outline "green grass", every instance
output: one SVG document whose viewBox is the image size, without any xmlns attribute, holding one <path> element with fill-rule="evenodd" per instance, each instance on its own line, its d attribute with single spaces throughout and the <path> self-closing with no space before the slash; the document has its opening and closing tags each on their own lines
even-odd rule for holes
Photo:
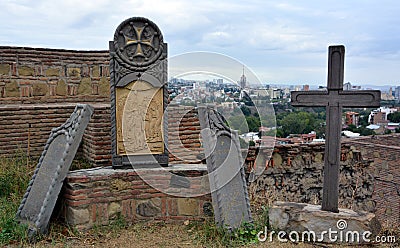
<svg viewBox="0 0 400 248">
<path fill-rule="evenodd" d="M 195 237 L 198 243 L 205 247 L 237 247 L 251 244 L 255 244 L 259 243 L 257 236 L 259 231 L 264 230 L 265 226 L 268 226 L 268 208 L 262 207 L 260 211 L 253 214 L 253 223 L 243 223 L 239 228 L 232 230 L 215 225 L 213 218 L 209 219 L 204 222 L 194 222 L 188 227 L 194 231 L 195 231 Z"/>
<path fill-rule="evenodd" d="M 15 243 L 20 243 L 27 240 L 27 236 L 26 227 L 18 223 L 15 219 L 15 215 L 27 187 L 35 166 L 31 162 L 28 158 L 20 153 L 16 153 L 13 157 L 8 158 L 0 157 L 0 235 L 0 246 Z"/>
</svg>

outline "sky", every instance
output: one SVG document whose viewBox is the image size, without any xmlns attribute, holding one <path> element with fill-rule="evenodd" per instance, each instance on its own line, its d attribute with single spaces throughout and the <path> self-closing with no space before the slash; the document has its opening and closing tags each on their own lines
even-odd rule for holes
<svg viewBox="0 0 400 248">
<path fill-rule="evenodd" d="M 289 0 L 285 1 L 271 0 L 232 1 L 224 0 L 198 0 L 194 1 L 186 0 L 123 0 L 66 0 L 62 1 L 50 0 L 0 0 L 0 45 L 54 48 L 85 50 L 108 50 L 108 41 L 112 40 L 116 28 L 125 19 L 136 16 L 147 17 L 159 26 L 168 45 L 169 57 L 197 51 L 211 52 L 226 55 L 239 61 L 257 75 L 261 82 L 276 84 L 301 84 L 322 85 L 326 84 L 328 45 L 345 45 L 346 51 L 344 81 L 357 85 L 400 85 L 400 2 L 392 0 Z M 240 69 L 237 74 L 237 81 L 242 73 Z"/>
</svg>

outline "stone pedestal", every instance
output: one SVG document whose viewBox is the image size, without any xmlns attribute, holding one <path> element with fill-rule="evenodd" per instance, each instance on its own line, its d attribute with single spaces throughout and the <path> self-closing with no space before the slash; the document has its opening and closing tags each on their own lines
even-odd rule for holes
<svg viewBox="0 0 400 248">
<path fill-rule="evenodd" d="M 269 211 L 269 221 L 272 228 L 280 238 L 296 242 L 315 242 L 338 243 L 368 243 L 373 241 L 375 236 L 379 233 L 381 227 L 374 214 L 366 212 L 356 212 L 352 210 L 339 208 L 339 213 L 334 213 L 321 210 L 321 206 L 302 203 L 286 202 L 276 202 Z"/>
<path fill-rule="evenodd" d="M 206 165 L 188 165 L 184 164 L 165 168 L 119 169 L 114 169 L 107 167 L 73 171 L 69 173 L 64 184 L 64 192 L 62 196 L 63 207 L 62 212 L 66 223 L 78 229 L 88 229 L 95 225 L 106 225 L 119 216 L 129 223 L 134 223 L 140 221 L 173 221 L 198 220 L 206 218 L 211 215 L 208 210 L 211 205 L 211 197 L 209 193 L 209 187 Z"/>
</svg>

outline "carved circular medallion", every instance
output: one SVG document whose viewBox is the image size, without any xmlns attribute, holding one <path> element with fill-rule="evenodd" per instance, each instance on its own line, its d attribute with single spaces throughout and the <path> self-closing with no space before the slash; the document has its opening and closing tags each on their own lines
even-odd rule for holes
<svg viewBox="0 0 400 248">
<path fill-rule="evenodd" d="M 114 35 L 114 44 L 116 52 L 121 61 L 135 67 L 146 67 L 155 62 L 161 55 L 163 51 L 163 37 L 158 27 L 151 21 L 142 17 L 134 17 L 126 20 L 119 25 Z"/>
</svg>

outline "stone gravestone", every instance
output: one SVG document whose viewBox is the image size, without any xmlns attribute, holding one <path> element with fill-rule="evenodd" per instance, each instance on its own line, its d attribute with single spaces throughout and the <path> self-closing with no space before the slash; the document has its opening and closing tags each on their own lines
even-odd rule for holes
<svg viewBox="0 0 400 248">
<path fill-rule="evenodd" d="M 163 37 L 158 27 L 148 19 L 140 17 L 133 17 L 122 22 L 115 31 L 114 40 L 110 42 L 110 75 L 112 131 L 112 160 L 113 168 L 128 168 L 144 166 L 168 165 L 167 138 L 167 118 L 164 114 L 168 102 L 167 79 L 167 44 L 163 42 Z"/>
<path fill-rule="evenodd" d="M 225 123 L 224 119 L 214 108 L 208 107 L 199 107 L 198 112 L 202 131 L 201 132 L 202 139 L 205 150 L 208 174 L 210 185 L 214 211 L 215 220 L 218 225 L 229 228 L 236 228 L 240 227 L 241 223 L 252 221 L 250 209 L 250 205 L 245 178 L 244 170 L 243 166 L 244 160 L 242 159 L 237 131 L 230 129 Z"/>
<path fill-rule="evenodd" d="M 29 185 L 20 205 L 15 218 L 22 223 L 29 225 L 28 234 L 31 238 L 38 233 L 47 233 L 48 223 L 53 211 L 55 205 L 64 180 L 68 172 L 73 159 L 80 144 L 84 132 L 90 120 L 93 110 L 91 106 L 84 104 L 78 104 L 68 120 L 64 124 L 57 128 L 52 129 L 50 136 L 46 144 Z"/>
<path fill-rule="evenodd" d="M 328 80 L 327 91 L 300 91 L 291 93 L 291 100 L 292 106 L 315 107 L 326 106 L 326 140 L 324 162 L 323 196 L 322 203 L 322 210 L 334 212 L 338 212 L 338 193 L 339 171 L 341 144 L 342 117 L 342 107 L 380 107 L 380 91 L 376 90 L 350 91 L 343 91 L 344 63 L 345 50 L 344 46 L 330 46 L 328 58 Z"/>
</svg>

